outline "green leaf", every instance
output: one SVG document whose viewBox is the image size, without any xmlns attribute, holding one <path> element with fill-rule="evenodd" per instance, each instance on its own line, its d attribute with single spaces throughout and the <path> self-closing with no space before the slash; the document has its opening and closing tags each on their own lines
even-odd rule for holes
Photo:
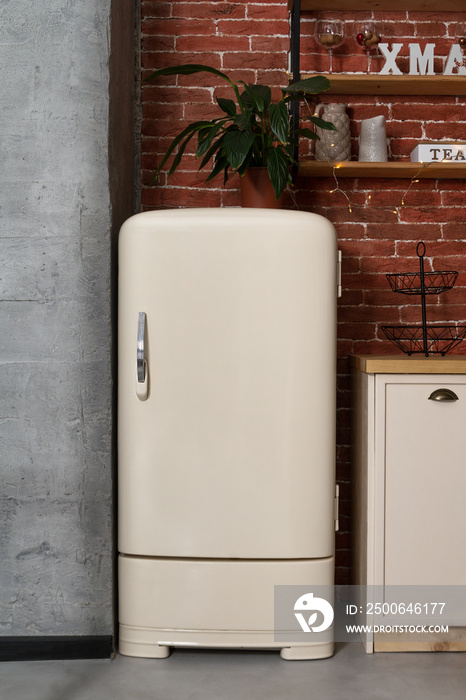
<svg viewBox="0 0 466 700">
<path fill-rule="evenodd" d="M 226 119 L 212 126 L 210 129 L 204 131 L 207 133 L 199 132 L 198 147 L 196 153 L 196 157 L 202 156 L 210 147 L 214 138 L 223 127 L 223 124 L 227 121 Z"/>
<path fill-rule="evenodd" d="M 206 178 L 206 182 L 208 182 L 216 176 L 223 170 L 228 170 L 229 163 L 226 157 L 222 155 L 217 158 L 215 162 L 212 170 L 208 177 Z M 227 177 L 227 173 L 226 174 Z"/>
<path fill-rule="evenodd" d="M 225 135 L 224 146 L 225 154 L 229 164 L 233 169 L 237 169 L 244 161 L 251 147 L 254 140 L 254 135 L 250 132 L 235 130 L 228 131 Z"/>
<path fill-rule="evenodd" d="M 184 64 L 180 65 L 171 66 L 155 71 L 148 77 L 144 79 L 144 83 L 163 76 L 182 75 L 189 75 L 200 72 L 206 72 L 219 77 L 228 82 L 233 89 L 242 110 L 240 97 L 237 84 L 230 79 L 225 73 L 204 64 Z"/>
<path fill-rule="evenodd" d="M 222 134 L 219 139 L 215 142 L 207 152 L 204 157 L 198 169 L 201 170 L 215 154 L 217 150 L 221 148 L 223 144 L 224 135 Z"/>
<path fill-rule="evenodd" d="M 321 118 L 310 115 L 306 115 L 301 118 L 304 120 L 308 120 L 317 126 L 325 130 L 329 130 L 338 131 L 338 130 L 333 123 L 321 119 Z"/>
<path fill-rule="evenodd" d="M 285 103 L 288 103 L 292 101 L 300 101 L 302 98 L 302 93 L 293 93 L 287 94 L 286 90 L 282 90 L 283 99 Z"/>
<path fill-rule="evenodd" d="M 230 117 L 234 117 L 236 114 L 236 105 L 233 100 L 219 97 L 216 100 L 220 108 Z"/>
<path fill-rule="evenodd" d="M 319 138 L 317 134 L 311 130 L 306 128 L 299 128 L 294 131 L 295 134 L 306 137 L 310 139 L 314 139 L 315 140 Z"/>
<path fill-rule="evenodd" d="M 270 87 L 265 85 L 260 85 L 248 84 L 248 88 L 258 97 L 262 100 L 264 112 L 267 110 L 271 102 L 272 92 Z"/>
<path fill-rule="evenodd" d="M 246 110 L 245 112 L 236 116 L 233 122 L 238 128 L 242 131 L 246 130 L 250 128 L 252 124 L 253 116 L 252 111 Z"/>
<path fill-rule="evenodd" d="M 267 168 L 270 179 L 272 183 L 276 198 L 278 199 L 282 193 L 286 185 L 290 180 L 289 167 L 289 161 L 286 155 L 278 148 L 273 148 L 268 155 Z"/>
<path fill-rule="evenodd" d="M 317 75 L 291 84 L 286 90 L 286 92 L 291 93 L 301 92 L 308 94 L 317 94 L 325 91 L 330 88 L 330 82 L 325 76 Z"/>
<path fill-rule="evenodd" d="M 162 76 L 183 75 L 189 75 L 200 72 L 207 72 L 222 78 L 232 85 L 235 85 L 225 73 L 206 65 L 202 64 L 186 64 L 182 65 L 176 65 L 157 70 L 144 80 L 146 82 Z"/>
<path fill-rule="evenodd" d="M 246 158 L 242 164 L 237 170 L 237 172 L 241 175 L 243 175 L 248 167 L 252 166 L 253 168 L 253 155 L 251 150 L 246 157 Z"/>
<path fill-rule="evenodd" d="M 207 121 L 197 121 L 199 122 L 194 122 L 189 125 L 181 132 L 172 141 L 154 174 L 152 178 L 151 182 L 154 182 L 157 178 L 168 159 L 178 145 L 187 135 L 192 133 L 192 135 L 198 131 L 200 131 L 211 123 Z"/>
<path fill-rule="evenodd" d="M 240 95 L 244 105 L 252 107 L 253 111 L 259 115 L 263 116 L 266 110 L 265 103 L 263 95 L 263 92 L 260 88 L 264 86 L 260 86 L 247 84 L 243 81 L 239 81 L 244 85 L 245 91 Z"/>
<path fill-rule="evenodd" d="M 284 102 L 278 102 L 280 103 L 271 104 L 269 108 L 269 112 L 270 126 L 273 132 L 280 142 L 287 143 L 289 139 L 289 114 Z"/>
<path fill-rule="evenodd" d="M 181 145 L 174 159 L 171 167 L 167 175 L 170 176 L 173 174 L 180 163 L 183 154 L 188 144 L 193 137 L 196 132 L 191 132 L 186 138 Z"/>
</svg>

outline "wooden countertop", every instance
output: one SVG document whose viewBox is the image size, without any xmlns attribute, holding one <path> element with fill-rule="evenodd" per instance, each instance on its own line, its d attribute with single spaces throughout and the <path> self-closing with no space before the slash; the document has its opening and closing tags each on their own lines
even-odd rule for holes
<svg viewBox="0 0 466 700">
<path fill-rule="evenodd" d="M 393 374 L 398 373 L 402 374 L 406 373 L 419 374 L 466 374 L 466 355 L 461 355 L 443 356 L 437 355 L 426 357 L 419 355 L 350 355 L 350 367 L 369 374 L 376 373 Z"/>
</svg>

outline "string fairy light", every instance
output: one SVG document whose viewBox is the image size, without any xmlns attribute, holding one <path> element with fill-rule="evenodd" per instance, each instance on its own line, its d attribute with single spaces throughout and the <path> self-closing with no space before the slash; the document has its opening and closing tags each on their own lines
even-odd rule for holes
<svg viewBox="0 0 466 700">
<path fill-rule="evenodd" d="M 389 211 L 396 215 L 399 213 L 399 209 L 403 206 L 405 206 L 405 201 L 408 194 L 414 184 L 419 182 L 421 172 L 431 165 L 431 162 L 422 162 L 421 166 L 417 172 L 412 176 L 408 187 L 401 197 L 401 203 L 393 208 L 389 207 L 370 207 Z M 347 194 L 340 186 L 336 171 L 342 167 L 341 162 L 334 162 L 327 159 L 327 161 L 332 168 L 332 176 L 334 180 L 335 186 L 329 190 L 329 194 L 340 193 L 344 196 L 347 202 L 348 209 L 351 214 L 353 211 L 353 206 Z M 304 102 L 310 115 L 313 116 L 318 116 L 311 108 L 306 97 L 304 97 Z M 370 193 L 367 198 L 367 204 L 371 205 L 372 196 Z M 439 162 L 446 162 L 446 158 Z M 365 206 L 363 205 L 354 205 L 357 206 Z"/>
<path fill-rule="evenodd" d="M 330 161 L 328 158 L 327 161 L 332 168 L 332 173 L 335 183 L 335 187 L 329 190 L 329 193 L 332 194 L 336 192 L 340 192 L 346 199 L 349 212 L 352 213 L 352 208 L 350 200 L 346 192 L 340 188 L 338 179 L 336 175 L 335 170 L 341 166 L 341 164 Z M 316 117 L 318 116 L 316 113 L 311 107 L 306 96 L 304 96 L 303 100 L 305 104 L 310 116 Z M 333 147 L 336 144 L 332 143 L 329 147 Z"/>
<path fill-rule="evenodd" d="M 336 175 L 336 170 L 342 166 L 338 163 L 330 163 L 332 166 L 332 173 L 335 183 L 335 188 L 330 190 L 329 193 L 339 192 L 343 194 L 346 199 L 349 212 L 352 213 L 352 208 L 350 200 L 348 196 L 345 191 L 340 188 L 338 179 Z"/>
<path fill-rule="evenodd" d="M 421 172 L 431 164 L 430 162 L 423 162 L 420 169 L 412 176 L 410 183 L 407 189 L 404 193 L 401 198 L 401 206 L 405 206 L 405 199 L 407 196 L 413 184 L 419 182 L 419 176 Z"/>
</svg>

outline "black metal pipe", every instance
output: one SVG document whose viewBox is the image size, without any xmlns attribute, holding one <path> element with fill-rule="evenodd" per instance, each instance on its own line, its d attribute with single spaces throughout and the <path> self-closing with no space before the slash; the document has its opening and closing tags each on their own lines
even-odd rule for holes
<svg viewBox="0 0 466 700">
<path fill-rule="evenodd" d="M 291 11 L 290 24 L 290 67 L 293 82 L 300 81 L 300 28 L 301 0 L 295 0 Z M 293 131 L 299 127 L 299 115 L 300 103 L 298 99 L 291 102 L 291 126 Z M 293 158 L 298 164 L 299 154 L 299 138 L 295 135 L 293 149 Z M 292 178 L 295 182 L 298 171 L 298 166 L 294 165 L 292 169 Z"/>
<path fill-rule="evenodd" d="M 290 53 L 291 63 L 290 67 L 292 75 L 293 82 L 296 82 L 300 80 L 300 19 L 301 11 L 300 7 L 301 3 L 300 0 L 295 0 L 294 4 L 291 11 L 290 42 Z"/>
<path fill-rule="evenodd" d="M 422 323 L 423 335 L 423 351 L 426 357 L 429 356 L 427 342 L 427 332 L 426 309 L 426 295 L 425 290 L 424 267 L 425 244 L 423 242 L 419 242 L 417 246 L 416 250 L 420 263 L 420 274 L 421 296 Z"/>
</svg>

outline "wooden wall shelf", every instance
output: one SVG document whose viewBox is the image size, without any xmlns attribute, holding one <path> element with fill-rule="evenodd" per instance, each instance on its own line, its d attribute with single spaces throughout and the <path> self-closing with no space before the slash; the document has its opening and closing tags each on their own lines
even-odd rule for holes
<svg viewBox="0 0 466 700">
<path fill-rule="evenodd" d="M 372 162 L 346 161 L 335 163 L 320 161 L 303 160 L 300 164 L 300 173 L 307 177 L 331 177 L 335 166 L 335 174 L 339 177 L 401 178 L 434 179 L 466 179 L 466 164 L 451 162 L 424 164 L 410 161 Z"/>
<path fill-rule="evenodd" d="M 414 11 L 451 12 L 465 11 L 465 7 L 464 0 L 444 0 L 440 3 L 436 0 L 301 0 L 301 9 L 306 11 L 311 10 L 319 10 L 326 11 L 333 10 L 348 11 L 367 10 Z M 294 0 L 288 0 L 288 6 L 290 10 L 294 5 Z"/>
<path fill-rule="evenodd" d="M 446 95 L 455 96 L 466 95 L 466 77 L 456 75 L 452 76 L 434 75 L 436 76 L 394 75 L 362 74 L 326 74 L 330 81 L 331 87 L 325 94 L 374 95 Z M 303 79 L 312 75 L 302 75 Z"/>
<path fill-rule="evenodd" d="M 432 76 L 361 74 L 346 74 L 328 74 L 331 86 L 327 94 L 344 95 L 457 96 L 466 95 L 466 76 L 452 76 L 436 75 Z M 335 168 L 339 177 L 430 179 L 466 179 L 466 163 L 450 162 L 424 164 L 407 161 L 395 161 L 384 163 L 372 163 L 353 161 L 333 163 L 308 160 L 300 162 L 300 173 L 308 177 L 332 177 Z M 291 16 L 291 75 L 300 76 L 299 40 L 300 30 L 300 10 L 311 10 L 340 11 L 375 10 L 406 11 L 457 12 L 466 11 L 465 0 L 443 0 L 440 8 L 437 0 L 296 0 L 296 10 Z M 296 101 L 293 117 L 296 123 L 300 120 Z M 291 11 L 295 5 L 295 0 L 288 0 L 288 7 Z M 301 79 L 311 76 L 301 75 Z"/>
</svg>

